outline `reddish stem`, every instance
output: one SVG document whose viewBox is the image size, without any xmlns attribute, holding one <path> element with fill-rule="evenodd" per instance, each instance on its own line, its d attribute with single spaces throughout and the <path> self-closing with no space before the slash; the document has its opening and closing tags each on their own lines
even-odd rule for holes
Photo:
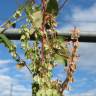
<svg viewBox="0 0 96 96">
<path fill-rule="evenodd" d="M 45 16 L 46 10 L 46 0 L 42 0 L 42 12 L 43 16 L 42 20 L 43 18 L 42 25 L 42 35 L 43 33 L 42 38 L 42 47 L 41 51 L 42 57 L 42 65 L 44 62 L 44 48 L 45 38 L 46 40 L 45 36 L 44 31 L 45 33 L 45 22 L 46 22 L 45 18 L 46 14 Z"/>
</svg>

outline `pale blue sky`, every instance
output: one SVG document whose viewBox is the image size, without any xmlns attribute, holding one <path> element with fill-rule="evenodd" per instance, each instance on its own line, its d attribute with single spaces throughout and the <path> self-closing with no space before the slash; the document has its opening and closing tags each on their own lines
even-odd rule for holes
<svg viewBox="0 0 96 96">
<path fill-rule="evenodd" d="M 71 85 L 72 89 L 69 91 L 65 91 L 66 95 L 64 96 L 96 96 L 96 56 L 96 44 L 94 43 L 80 43 L 79 54 L 80 54 L 80 58 L 77 64 L 78 64 L 77 70 L 76 71 L 74 75 L 76 81 L 72 84 Z M 15 63 L 16 65 L 16 63 L 12 58 L 8 52 L 8 51 L 1 43 L 0 46 L 0 86 L 0 96 L 5 96 L 9 94 L 10 90 L 10 86 L 11 82 L 14 86 L 13 86 L 14 91 L 13 92 L 14 96 L 31 96 L 31 76 L 27 69 L 25 68 L 24 68 L 21 70 L 16 69 Z M 57 18 L 58 24 L 58 28 L 62 33 L 64 29 L 65 30 L 70 30 L 75 26 L 77 26 L 81 31 L 82 33 L 82 30 L 88 30 L 93 31 L 91 30 L 96 30 L 96 23 L 89 23 L 71 22 L 63 22 L 66 20 L 80 20 L 82 21 L 87 20 L 96 21 L 96 1 L 94 0 L 69 0 L 65 7 L 60 12 L 59 16 Z M 2 23 L 9 18 L 18 7 L 18 4 L 16 4 L 16 0 L 6 0 L 1 0 L 0 7 L 0 24 Z M 53 71 L 54 75 L 55 76 L 61 78 L 59 79 L 63 79 L 63 77 L 58 74 L 64 72 L 62 66 L 60 66 Z M 22 51 L 20 48 L 20 43 L 15 41 L 14 42 L 18 47 L 18 51 L 20 54 L 23 59 L 24 57 Z M 18 1 L 19 1 L 21 5 L 22 3 L 25 0 L 17 0 Z M 62 3 L 63 0 L 61 0 Z M 57 71 L 58 69 L 59 71 L 59 72 Z M 25 73 L 27 72 L 28 74 Z M 22 92 L 19 92 L 20 91 Z"/>
</svg>

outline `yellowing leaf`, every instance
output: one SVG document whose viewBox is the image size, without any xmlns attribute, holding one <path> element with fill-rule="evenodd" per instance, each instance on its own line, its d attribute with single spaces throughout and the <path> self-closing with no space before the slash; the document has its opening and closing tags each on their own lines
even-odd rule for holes
<svg viewBox="0 0 96 96">
<path fill-rule="evenodd" d="M 16 64 L 16 67 L 19 69 L 25 66 L 25 62 L 23 61 L 19 62 L 21 63 Z"/>
<path fill-rule="evenodd" d="M 68 77 L 69 81 L 70 82 L 72 82 L 70 83 L 74 82 L 74 80 L 72 76 L 70 76 Z"/>
<path fill-rule="evenodd" d="M 42 15 L 41 11 L 37 11 L 32 14 L 34 25 L 35 23 L 35 27 L 40 28 L 42 24 Z"/>
</svg>

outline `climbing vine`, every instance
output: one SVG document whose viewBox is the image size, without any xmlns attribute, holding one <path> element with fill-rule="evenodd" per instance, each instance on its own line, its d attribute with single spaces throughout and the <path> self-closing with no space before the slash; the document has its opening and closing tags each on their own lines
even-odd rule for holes
<svg viewBox="0 0 96 96">
<path fill-rule="evenodd" d="M 30 72 L 31 73 L 33 78 L 32 81 L 32 96 L 63 96 L 64 94 L 63 95 L 64 90 L 68 89 L 69 83 L 73 82 L 74 81 L 73 74 L 76 69 L 76 60 L 78 59 L 78 55 L 77 53 L 79 44 L 78 40 L 79 36 L 79 30 L 76 28 L 75 27 L 73 31 L 72 29 L 71 38 L 71 45 L 70 43 L 71 48 L 69 48 L 68 41 L 67 42 L 65 38 L 60 38 L 56 29 L 57 25 L 56 18 L 59 13 L 59 8 L 57 0 L 41 0 L 41 4 L 38 4 L 34 1 L 36 0 L 27 0 L 27 2 L 19 7 L 16 11 L 12 16 L 10 16 L 12 17 L 1 26 L 5 28 L 0 33 L 0 43 L 3 43 L 9 50 L 9 51 L 14 59 L 17 61 L 17 65 L 16 63 L 17 68 L 27 67 Z M 16 51 L 16 47 L 11 40 L 8 39 L 7 36 L 4 35 L 4 33 L 8 28 L 16 26 L 15 25 L 15 23 L 24 17 L 23 14 L 24 13 L 25 13 L 26 21 L 27 22 L 23 24 L 19 30 L 19 32 L 21 35 L 20 39 L 21 45 L 22 50 L 24 50 L 25 57 L 31 61 L 29 65 L 22 59 Z M 64 70 L 66 67 L 66 79 L 63 81 L 58 80 L 60 79 L 54 80 L 52 80 L 53 75 L 52 73 L 53 69 L 57 66 L 56 61 L 58 61 L 58 59 L 62 59 L 63 60 Z M 31 45 L 30 45 L 29 41 L 32 37 L 33 35 L 35 39 Z"/>
</svg>

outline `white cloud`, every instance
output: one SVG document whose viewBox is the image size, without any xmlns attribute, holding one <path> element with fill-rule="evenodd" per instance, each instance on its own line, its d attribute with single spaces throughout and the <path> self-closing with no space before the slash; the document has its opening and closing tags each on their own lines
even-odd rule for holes
<svg viewBox="0 0 96 96">
<path fill-rule="evenodd" d="M 6 73 L 11 69 L 7 67 L 8 68 L 0 68 L 0 74 L 2 74 Z"/>
<path fill-rule="evenodd" d="M 70 18 L 69 20 L 76 21 L 82 21 L 80 22 L 69 22 L 68 26 L 66 23 L 66 25 L 63 29 L 62 27 L 60 31 L 66 30 L 71 31 L 69 30 L 73 28 L 71 27 L 78 26 L 76 27 L 80 28 L 81 32 L 84 31 L 88 30 L 89 31 L 96 31 L 96 22 L 93 21 L 96 21 L 96 2 L 94 5 L 86 9 L 82 9 L 82 8 L 75 6 L 77 7 L 73 8 L 71 17 L 69 17 L 69 14 L 67 19 Z M 89 23 L 87 22 L 81 22 L 84 21 L 91 21 Z M 93 22 L 94 23 L 91 22 L 92 20 Z"/>
<path fill-rule="evenodd" d="M 25 78 L 28 78 L 29 74 L 27 69 L 26 71 L 26 68 L 24 68 L 20 71 L 21 70 L 17 70 L 21 72 L 17 74 L 18 73 L 13 74 L 15 75 L 11 77 L 5 74 L 9 73 L 8 74 L 10 73 L 11 74 L 10 72 L 14 71 L 15 73 L 16 69 L 14 70 L 12 66 L 10 66 L 8 65 L 13 63 L 13 61 L 8 59 L 9 60 L 0 60 L 0 96 L 10 95 L 8 94 L 10 94 L 10 89 L 12 84 L 13 86 L 13 90 L 12 94 L 15 96 L 31 96 L 32 92 L 31 93 L 31 88 L 28 86 L 31 86 L 31 82 L 30 84 L 27 82 L 27 88 L 26 86 L 25 88 L 26 84 L 23 84 L 25 82 L 26 83 L 26 82 Z M 17 75 L 19 75 L 19 79 L 18 76 Z"/>
<path fill-rule="evenodd" d="M 89 90 L 85 92 L 83 92 L 79 94 L 75 94 L 72 96 L 96 96 L 96 89 L 92 89 L 90 90 Z"/>
<path fill-rule="evenodd" d="M 87 91 L 76 94 L 73 94 L 69 91 L 64 91 L 64 96 L 96 96 L 96 89 L 89 89 L 91 90 L 87 90 Z"/>
<path fill-rule="evenodd" d="M 4 75 L 6 76 L 2 75 L 0 75 L 0 96 L 3 96 L 11 94 L 10 93 L 11 87 L 12 89 L 12 91 L 13 89 L 12 94 L 15 96 L 31 96 L 31 92 L 32 94 L 31 89 L 32 88 L 28 88 L 23 85 L 19 83 L 19 80 L 12 78 L 9 76 Z M 11 86 L 11 85 L 12 85 L 13 86 Z"/>
<path fill-rule="evenodd" d="M 6 60 L 0 60 L 0 74 L 5 74 L 9 72 L 11 68 L 10 65 L 11 64 L 13 63 L 13 60 L 8 59 Z"/>
<path fill-rule="evenodd" d="M 78 63 L 79 68 L 89 70 L 89 72 L 95 72 L 96 74 L 96 62 L 95 64 L 96 60 L 96 52 L 95 47 L 96 49 L 96 44 L 94 43 L 95 44 L 91 43 L 93 44 L 86 43 L 88 44 L 84 43 L 82 43 L 81 42 L 79 52 L 80 56 L 79 60 L 80 59 Z"/>
<path fill-rule="evenodd" d="M 24 67 L 20 70 L 19 71 L 24 75 L 23 79 L 28 80 L 30 80 L 31 82 L 32 78 L 32 73 L 30 73 L 30 71 L 25 67 Z M 18 74 L 15 76 L 20 77 L 20 75 Z"/>
<path fill-rule="evenodd" d="M 83 10 L 79 8 L 75 8 L 73 11 L 72 20 L 83 21 L 94 21 L 92 22 L 96 21 L 96 10 L 95 11 L 96 7 L 96 4 L 93 5 L 93 6 L 87 9 L 83 9 Z M 76 22 L 78 23 L 74 23 L 82 30 L 88 30 L 88 31 L 92 30 L 96 30 L 96 22 L 95 23 L 89 22 L 91 23 L 84 23 Z"/>
<path fill-rule="evenodd" d="M 4 75 L 0 75 L 0 88 L 2 84 L 3 85 L 6 85 L 4 87 L 11 84 L 12 82 L 16 84 L 19 82 L 15 79 L 10 77 L 11 76 Z"/>
<path fill-rule="evenodd" d="M 10 60 L 0 60 L 0 65 L 4 64 L 8 64 L 13 62 Z"/>
<path fill-rule="evenodd" d="M 93 20 L 94 22 L 94 18 L 96 20 L 95 16 L 96 18 L 96 12 L 95 7 L 96 9 L 96 4 L 95 4 L 90 7 L 86 9 L 81 9 L 80 7 L 76 7 L 73 11 L 73 13 L 72 18 L 78 20 Z"/>
</svg>

